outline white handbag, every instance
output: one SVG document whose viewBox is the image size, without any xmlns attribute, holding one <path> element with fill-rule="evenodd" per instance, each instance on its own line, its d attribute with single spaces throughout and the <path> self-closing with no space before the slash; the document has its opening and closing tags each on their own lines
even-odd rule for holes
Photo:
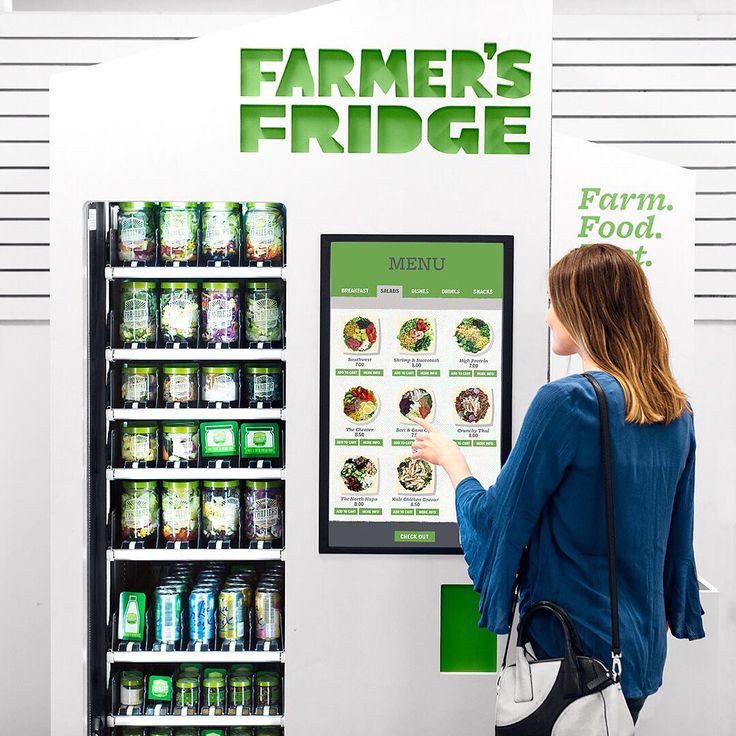
<svg viewBox="0 0 736 736">
<path fill-rule="evenodd" d="M 632 736 L 635 730 L 633 721 L 620 685 L 621 663 L 617 593 L 612 472 L 607 400 L 601 386 L 592 375 L 585 373 L 586 379 L 592 384 L 598 399 L 601 429 L 601 449 L 605 486 L 612 638 L 612 665 L 610 669 L 598 660 L 583 654 L 581 644 L 573 623 L 563 608 L 550 601 L 542 601 L 531 606 L 519 622 L 515 662 L 507 665 L 508 640 L 497 685 L 496 736 Z M 565 641 L 565 655 L 558 659 L 538 660 L 528 652 L 526 646 L 529 642 L 529 624 L 532 618 L 543 613 L 554 616 L 562 629 Z M 518 599 L 518 574 L 511 616 L 512 622 Z"/>
</svg>

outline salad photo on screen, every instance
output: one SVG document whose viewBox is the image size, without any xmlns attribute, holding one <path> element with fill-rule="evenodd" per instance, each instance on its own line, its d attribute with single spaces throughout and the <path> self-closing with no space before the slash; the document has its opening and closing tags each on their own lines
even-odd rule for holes
<svg viewBox="0 0 736 736">
<path fill-rule="evenodd" d="M 426 354 L 434 352 L 435 346 L 435 333 L 434 320 L 425 316 L 412 316 L 402 322 L 399 328 L 397 336 L 399 347 L 399 352 L 407 354 Z"/>
</svg>

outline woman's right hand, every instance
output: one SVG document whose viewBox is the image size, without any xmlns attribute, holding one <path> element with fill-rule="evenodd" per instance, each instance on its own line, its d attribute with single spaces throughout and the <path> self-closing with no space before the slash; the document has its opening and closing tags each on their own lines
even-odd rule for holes
<svg viewBox="0 0 736 736">
<path fill-rule="evenodd" d="M 412 446 L 413 455 L 435 465 L 441 466 L 447 473 L 455 488 L 462 480 L 472 475 L 466 460 L 457 444 L 446 434 L 424 419 L 416 418 L 412 420 L 426 431 L 415 434 L 415 440 Z"/>
</svg>

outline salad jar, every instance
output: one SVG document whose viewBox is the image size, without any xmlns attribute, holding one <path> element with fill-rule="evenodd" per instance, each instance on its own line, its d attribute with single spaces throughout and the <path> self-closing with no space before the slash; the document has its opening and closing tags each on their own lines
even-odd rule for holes
<svg viewBox="0 0 736 736">
<path fill-rule="evenodd" d="M 255 202 L 247 202 L 244 217 L 244 225 L 246 248 L 246 254 L 248 262 L 269 262 L 275 265 L 280 265 L 283 261 L 284 235 L 284 210 L 282 205 L 277 203 Z"/>
<path fill-rule="evenodd" d="M 247 394 L 249 403 L 269 402 L 274 406 L 280 406 L 283 401 L 283 369 L 281 365 L 275 364 L 264 364 L 260 365 L 246 365 L 246 380 Z"/>
<path fill-rule="evenodd" d="M 117 250 L 119 260 L 123 263 L 151 263 L 155 261 L 156 244 L 155 204 L 151 202 L 120 202 L 118 211 Z"/>
<path fill-rule="evenodd" d="M 195 678 L 181 677 L 175 682 L 175 706 L 179 708 L 191 708 L 196 710 L 198 698 L 198 682 Z"/>
<path fill-rule="evenodd" d="M 162 202 L 160 210 L 159 235 L 159 249 L 161 260 L 165 263 L 181 262 L 191 264 L 195 264 L 197 260 L 197 238 L 199 223 L 199 215 L 198 202 Z"/>
<path fill-rule="evenodd" d="M 144 422 L 127 421 L 122 423 L 121 432 L 121 457 L 124 462 L 143 462 L 147 463 L 156 462 L 158 455 L 158 430 L 157 425 Z"/>
<path fill-rule="evenodd" d="M 263 282 L 248 282 L 246 289 L 246 341 L 251 342 L 279 342 L 282 338 L 282 281 L 265 281 Z"/>
<path fill-rule="evenodd" d="M 197 422 L 176 422 L 164 423 L 162 427 L 162 452 L 163 460 L 167 462 L 179 462 L 196 463 L 199 456 L 199 427 Z"/>
<path fill-rule="evenodd" d="M 121 538 L 123 542 L 149 542 L 154 541 L 159 527 L 159 495 L 156 481 L 124 481 L 122 485 L 121 500 Z"/>
<path fill-rule="evenodd" d="M 250 714 L 252 695 L 252 686 L 250 678 L 237 674 L 233 674 L 229 681 L 228 700 L 231 711 L 238 707 L 242 707 L 242 714 L 246 715 Z"/>
<path fill-rule="evenodd" d="M 130 707 L 140 709 L 143 705 L 144 696 L 143 677 L 142 672 L 134 670 L 127 670 L 122 672 L 120 678 L 119 697 L 119 701 L 121 708 L 126 708 Z"/>
<path fill-rule="evenodd" d="M 255 677 L 255 714 L 260 715 L 268 714 L 271 715 L 278 715 L 281 711 L 281 678 L 277 673 L 271 672 L 258 672 Z"/>
<path fill-rule="evenodd" d="M 220 540 L 232 542 L 236 540 L 239 528 L 240 506 L 240 492 L 238 480 L 224 480 L 222 481 L 204 481 L 202 492 L 202 528 L 204 536 L 208 541 Z"/>
<path fill-rule="evenodd" d="M 122 364 L 121 375 L 121 401 L 126 402 L 141 403 L 151 406 L 156 404 L 158 377 L 158 370 L 156 366 L 136 364 Z"/>
<path fill-rule="evenodd" d="M 241 237 L 241 211 L 240 204 L 236 202 L 205 202 L 202 206 L 201 218 L 202 222 L 202 254 L 205 261 L 227 261 L 232 264 L 237 264 L 239 256 Z"/>
<path fill-rule="evenodd" d="M 120 319 L 119 334 L 123 343 L 130 343 L 137 342 L 151 344 L 156 342 L 157 311 L 156 283 L 143 281 L 123 281 L 121 285 L 120 304 Z"/>
<path fill-rule="evenodd" d="M 235 365 L 216 365 L 212 366 L 202 366 L 201 371 L 202 398 L 204 402 L 209 403 L 223 402 L 232 404 L 238 402 L 239 392 L 239 382 L 238 377 L 239 367 Z"/>
<path fill-rule="evenodd" d="M 262 481 L 247 481 L 245 489 L 245 533 L 249 542 L 266 542 L 274 544 L 281 541 L 283 534 L 283 485 L 281 481 L 269 480 Z"/>
<path fill-rule="evenodd" d="M 203 679 L 202 686 L 202 709 L 216 708 L 216 710 L 224 711 L 226 694 L 226 684 L 224 678 L 220 677 L 208 676 Z"/>
<path fill-rule="evenodd" d="M 204 282 L 202 286 L 201 304 L 202 308 L 202 335 L 205 343 L 221 343 L 226 344 L 237 343 L 239 336 L 240 306 L 240 296 L 237 282 Z"/>
<path fill-rule="evenodd" d="M 160 296 L 160 325 L 162 338 L 167 342 L 184 342 L 195 341 L 197 333 L 199 305 L 198 301 L 197 284 L 193 282 L 162 282 Z"/>
<path fill-rule="evenodd" d="M 196 364 L 171 364 L 163 366 L 163 399 L 166 404 L 183 403 L 196 403 L 198 393 L 197 378 L 198 368 Z"/>
<path fill-rule="evenodd" d="M 163 481 L 163 491 L 161 500 L 163 532 L 164 539 L 168 542 L 184 541 L 192 543 L 197 539 L 199 509 L 200 505 L 199 492 L 199 485 L 197 481 Z"/>
</svg>

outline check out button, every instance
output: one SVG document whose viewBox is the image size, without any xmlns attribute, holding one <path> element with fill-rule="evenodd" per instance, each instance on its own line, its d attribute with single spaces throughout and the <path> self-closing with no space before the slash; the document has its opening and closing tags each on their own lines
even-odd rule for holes
<svg viewBox="0 0 736 736">
<path fill-rule="evenodd" d="M 426 543 L 433 544 L 436 540 L 434 531 L 394 531 L 394 542 L 417 543 Z"/>
</svg>

